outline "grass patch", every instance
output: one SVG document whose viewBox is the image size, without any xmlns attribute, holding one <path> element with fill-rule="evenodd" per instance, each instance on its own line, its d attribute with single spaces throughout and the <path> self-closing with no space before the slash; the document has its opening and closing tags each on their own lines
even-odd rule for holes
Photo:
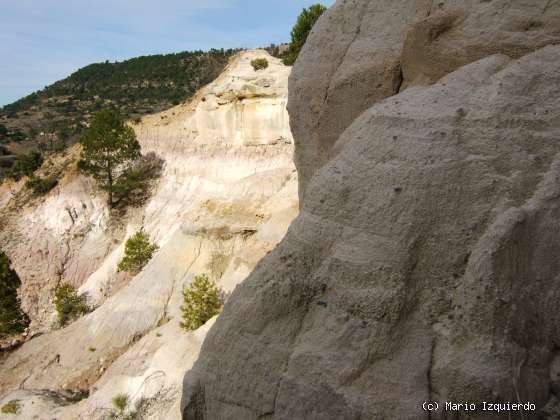
<svg viewBox="0 0 560 420">
<path fill-rule="evenodd" d="M 14 415 L 19 413 L 20 409 L 20 404 L 18 400 L 12 400 L 2 406 L 0 410 L 3 414 L 12 414 Z"/>
<path fill-rule="evenodd" d="M 125 411 L 128 406 L 129 402 L 129 397 L 126 393 L 121 393 L 112 398 L 112 404 L 115 409 L 121 413 Z"/>
</svg>

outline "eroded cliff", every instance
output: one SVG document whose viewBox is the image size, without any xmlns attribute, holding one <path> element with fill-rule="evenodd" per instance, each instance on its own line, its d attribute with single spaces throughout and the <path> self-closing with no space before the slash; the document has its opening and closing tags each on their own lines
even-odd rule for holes
<svg viewBox="0 0 560 420">
<path fill-rule="evenodd" d="M 0 204 L 10 220 L 2 232 L 1 240 L 24 284 L 22 295 L 25 307 L 33 318 L 35 328 L 46 333 L 29 341 L 0 362 L 0 395 L 3 401 L 21 399 L 21 418 L 107 418 L 113 410 L 111 399 L 120 392 L 129 395 L 131 408 L 140 403 L 139 412 L 146 418 L 172 419 L 180 417 L 179 405 L 180 387 L 185 366 L 192 364 L 211 321 L 196 332 L 186 333 L 179 328 L 182 289 L 195 275 L 205 273 L 215 278 L 224 291 L 229 292 L 251 272 L 258 260 L 277 244 L 297 212 L 297 179 L 292 157 L 293 145 L 286 108 L 289 68 L 262 50 L 250 50 L 236 55 L 220 77 L 200 91 L 191 101 L 133 124 L 144 154 L 153 152 L 165 162 L 161 176 L 146 204 L 129 210 L 118 218 L 105 207 L 103 194 L 96 190 L 94 182 L 70 169 L 55 190 L 40 199 L 25 198 L 22 184 L 4 185 Z M 87 294 L 95 310 L 63 329 L 50 331 L 53 315 L 52 290 L 61 281 L 71 282 Z M 142 272 L 132 278 L 116 271 L 123 252 L 124 240 L 141 227 L 161 247 Z M 249 62 L 256 57 L 265 57 L 270 63 L 268 69 L 255 71 Z M 71 405 L 67 397 L 77 390 L 89 391 L 89 398 Z M 65 156 L 74 164 L 77 151 L 73 150 Z"/>
</svg>

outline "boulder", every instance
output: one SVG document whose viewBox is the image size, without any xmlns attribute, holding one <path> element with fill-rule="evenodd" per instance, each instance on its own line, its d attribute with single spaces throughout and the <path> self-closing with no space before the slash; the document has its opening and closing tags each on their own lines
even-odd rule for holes
<svg viewBox="0 0 560 420">
<path fill-rule="evenodd" d="M 301 419 L 542 418 L 555 410 L 560 334 L 560 262 L 557 258 L 560 244 L 560 46 L 544 46 L 557 36 L 559 6 L 516 1 L 440 2 L 442 28 L 440 58 L 425 67 L 417 59 L 403 60 L 422 21 L 416 10 L 402 23 L 405 1 L 338 1 L 314 30 L 291 76 L 290 110 L 296 145 L 296 161 L 304 190 L 300 213 L 279 245 L 234 292 L 205 340 L 198 360 L 185 377 L 182 404 L 183 419 Z M 367 81 L 378 77 L 382 57 L 397 57 L 403 73 L 402 87 L 383 100 L 377 87 L 367 90 Z M 482 410 L 482 402 L 534 403 L 535 411 L 490 413 Z M 514 19 L 538 14 L 543 19 L 537 35 L 513 25 Z M 478 403 L 476 411 L 444 412 L 445 401 Z M 399 48 L 396 35 L 385 43 L 367 44 L 381 31 L 400 31 Z M 439 412 L 424 412 L 423 402 L 439 402 Z M 476 49 L 475 29 L 495 32 L 480 38 Z M 462 56 L 453 53 L 452 46 L 473 52 Z M 484 40 L 494 40 L 492 48 L 483 48 Z M 419 2 L 433 15 L 429 2 Z"/>
</svg>

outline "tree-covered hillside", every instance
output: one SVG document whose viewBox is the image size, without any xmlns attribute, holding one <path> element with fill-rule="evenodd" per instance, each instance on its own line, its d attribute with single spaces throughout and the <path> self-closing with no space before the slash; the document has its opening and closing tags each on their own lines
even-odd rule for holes
<svg viewBox="0 0 560 420">
<path fill-rule="evenodd" d="M 64 143 L 72 141 L 84 128 L 94 112 L 102 108 L 113 108 L 126 118 L 134 118 L 146 113 L 155 112 L 175 105 L 193 95 L 198 89 L 218 76 L 236 50 L 212 50 L 207 52 L 199 51 L 162 55 L 144 56 L 120 62 L 108 62 L 89 65 L 77 71 L 68 77 L 2 108 L 0 112 L 0 143 L 10 144 L 10 148 L 17 151 L 17 146 L 21 144 L 24 149 L 37 147 L 44 149 L 63 147 Z"/>
</svg>

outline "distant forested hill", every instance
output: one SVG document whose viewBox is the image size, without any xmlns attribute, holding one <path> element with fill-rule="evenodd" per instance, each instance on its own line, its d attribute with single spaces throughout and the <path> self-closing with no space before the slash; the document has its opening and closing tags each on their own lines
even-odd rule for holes
<svg viewBox="0 0 560 420">
<path fill-rule="evenodd" d="M 108 62 L 89 65 L 77 71 L 68 77 L 0 109 L 0 145 L 4 144 L 7 148 L 16 152 L 33 148 L 48 149 L 59 148 L 76 139 L 95 111 L 108 107 L 116 109 L 126 118 L 133 118 L 170 107 L 190 97 L 201 87 L 216 78 L 225 67 L 229 59 L 237 50 L 224 50 L 196 51 L 162 55 L 144 56 L 120 62 Z"/>
</svg>

